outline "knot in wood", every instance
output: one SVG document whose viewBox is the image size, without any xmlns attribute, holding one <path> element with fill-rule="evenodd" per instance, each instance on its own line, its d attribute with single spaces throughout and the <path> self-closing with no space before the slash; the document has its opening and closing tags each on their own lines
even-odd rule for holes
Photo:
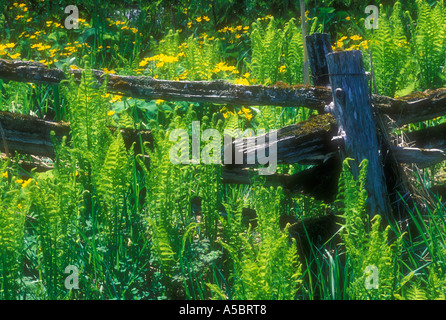
<svg viewBox="0 0 446 320">
<path fill-rule="evenodd" d="M 337 88 L 335 91 L 336 98 L 340 104 L 344 105 L 345 99 L 345 93 L 341 88 Z"/>
</svg>

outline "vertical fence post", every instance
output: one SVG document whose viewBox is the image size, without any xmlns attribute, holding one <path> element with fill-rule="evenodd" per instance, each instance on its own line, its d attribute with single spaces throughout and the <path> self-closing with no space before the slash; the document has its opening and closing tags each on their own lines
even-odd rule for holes
<svg viewBox="0 0 446 320">
<path fill-rule="evenodd" d="M 332 49 L 329 34 L 323 33 L 314 33 L 305 37 L 308 55 L 308 59 L 310 64 L 311 72 L 311 76 L 313 80 L 313 85 L 326 87 L 330 83 L 326 58 L 327 54 L 331 53 Z"/>
<path fill-rule="evenodd" d="M 368 201 L 369 216 L 372 217 L 376 214 L 381 214 L 390 219 L 391 213 L 391 208 L 383 169 L 377 130 L 368 93 L 368 88 L 361 51 L 344 51 L 330 53 L 326 56 L 333 97 L 330 111 L 337 121 L 340 135 L 344 138 L 345 148 L 341 158 L 353 158 L 358 166 L 363 159 L 369 160 L 366 187 L 369 196 Z M 353 175 L 358 177 L 359 169 L 352 167 Z"/>
</svg>

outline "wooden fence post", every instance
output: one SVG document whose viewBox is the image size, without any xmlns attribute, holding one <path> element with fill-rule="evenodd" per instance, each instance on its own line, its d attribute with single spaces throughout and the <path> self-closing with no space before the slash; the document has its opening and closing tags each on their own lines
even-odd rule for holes
<svg viewBox="0 0 446 320">
<path fill-rule="evenodd" d="M 326 58 L 327 54 L 331 53 L 332 51 L 329 34 L 323 33 L 314 33 L 305 37 L 307 47 L 308 55 L 311 71 L 311 76 L 313 80 L 313 86 L 322 86 L 324 87 L 329 86 L 330 82 L 327 63 Z"/>
<path fill-rule="evenodd" d="M 378 134 L 372 110 L 370 98 L 368 94 L 368 86 L 362 58 L 362 52 L 356 50 L 328 53 L 327 58 L 328 68 L 333 97 L 333 102 L 330 106 L 330 112 L 336 119 L 339 131 L 338 135 L 344 138 L 345 149 L 341 154 L 342 160 L 348 157 L 354 159 L 358 166 L 363 159 L 369 160 L 367 176 L 366 187 L 369 197 L 368 202 L 369 216 L 372 217 L 376 214 L 381 214 L 390 219 L 392 213 L 384 174 L 378 141 Z M 352 169 L 354 176 L 358 177 L 359 169 L 354 167 Z"/>
</svg>

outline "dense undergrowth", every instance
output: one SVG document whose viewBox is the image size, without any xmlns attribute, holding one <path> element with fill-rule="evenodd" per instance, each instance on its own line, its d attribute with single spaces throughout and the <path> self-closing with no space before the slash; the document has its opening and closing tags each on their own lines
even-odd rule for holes
<svg viewBox="0 0 446 320">
<path fill-rule="evenodd" d="M 147 101 L 107 93 L 104 86 L 95 89 L 91 68 L 126 75 L 143 75 L 172 80 L 203 80 L 224 79 L 239 84 L 272 84 L 281 81 L 290 85 L 302 83 L 303 49 L 300 21 L 283 13 L 276 1 L 271 7 L 277 16 L 267 15 L 267 2 L 259 1 L 241 8 L 212 1 L 209 8 L 179 1 L 173 15 L 161 3 L 139 4 L 142 14 L 128 17 L 114 5 L 94 2 L 81 6 L 79 30 L 65 30 L 62 0 L 56 5 L 44 0 L 36 3 L 0 1 L 0 58 L 38 61 L 52 67 L 85 69 L 79 86 L 71 78 L 65 86 L 0 82 L 0 109 L 70 122 L 72 139 L 54 140 L 56 159 L 48 160 L 54 169 L 43 173 L 27 172 L 15 161 L 1 160 L 0 198 L 0 299 L 445 299 L 445 219 L 446 209 L 440 198 L 427 211 L 416 208 L 410 211 L 417 231 L 401 230 L 397 223 L 382 228 L 380 215 L 369 221 L 365 205 L 367 197 L 364 187 L 367 161 L 361 163 L 361 175 L 356 182 L 350 172 L 348 159 L 344 163 L 336 202 L 330 205 L 302 195 L 291 195 L 280 188 L 266 187 L 261 177 L 252 185 L 221 184 L 221 166 L 208 164 L 174 165 L 168 156 L 173 144 L 168 135 L 175 129 L 185 129 L 190 133 L 192 121 L 200 121 L 202 130 L 212 128 L 223 134 L 224 129 L 275 129 L 307 119 L 313 112 L 300 107 L 286 108 L 268 106 L 253 108 L 183 102 Z M 327 1 L 322 8 L 309 0 L 307 18 L 310 32 L 330 32 L 334 49 L 363 50 L 366 69 L 373 63 L 377 93 L 389 96 L 399 96 L 418 90 L 439 88 L 445 86 L 446 38 L 446 12 L 442 0 L 433 5 L 423 1 L 400 2 L 380 5 L 379 30 L 364 29 L 364 12 L 335 11 L 336 6 L 348 8 L 349 1 Z M 314 245 L 305 256 L 282 219 L 316 217 L 333 213 L 342 219 L 338 246 L 330 242 Z M 119 130 L 110 133 L 109 126 L 151 130 L 155 141 L 127 149 Z M 431 186 L 444 180 L 444 163 L 417 173 L 420 185 Z M 79 271 L 79 288 L 66 289 L 67 266 L 75 266 Z M 414 130 L 443 123 L 446 117 L 409 125 L 403 131 Z M 307 167 L 297 164 L 278 166 L 278 173 L 292 174 Z M 171 31 L 163 32 L 161 26 L 171 23 Z M 257 214 L 254 220 L 246 213 L 254 210 Z M 167 11 L 155 17 L 155 12 L 161 8 Z M 15 155 L 15 160 L 24 159 L 24 155 Z M 223 13 L 218 19 L 214 11 Z"/>
</svg>

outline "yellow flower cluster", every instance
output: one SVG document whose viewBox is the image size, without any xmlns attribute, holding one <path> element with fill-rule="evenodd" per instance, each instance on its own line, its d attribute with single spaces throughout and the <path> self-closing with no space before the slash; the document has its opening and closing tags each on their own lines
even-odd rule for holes
<svg viewBox="0 0 446 320">
<path fill-rule="evenodd" d="M 240 111 L 239 110 L 238 114 L 244 116 L 247 120 L 251 120 L 253 117 L 252 111 L 251 109 L 246 107 L 242 107 Z"/>
<path fill-rule="evenodd" d="M 34 49 L 34 48 L 38 50 L 39 51 L 43 51 L 51 48 L 51 45 L 45 45 L 42 43 L 38 43 L 31 46 L 32 49 Z"/>
<path fill-rule="evenodd" d="M 46 27 L 48 28 L 52 27 L 57 28 L 64 28 L 64 26 L 57 22 L 54 22 L 50 20 L 49 20 L 47 21 L 46 22 Z M 85 21 L 85 19 L 79 19 L 80 22 L 82 20 Z"/>
<path fill-rule="evenodd" d="M 5 44 L 0 44 L 0 56 L 7 55 L 8 55 L 10 59 L 16 59 L 20 57 L 22 55 L 19 53 L 8 52 L 7 49 L 12 49 L 16 46 L 15 45 L 14 43 L 7 43 Z"/>
<path fill-rule="evenodd" d="M 213 70 L 214 73 L 217 73 L 221 71 L 226 72 L 232 72 L 233 74 L 237 74 L 239 73 L 235 66 L 228 66 L 225 62 L 221 62 L 217 64 Z"/>
<path fill-rule="evenodd" d="M 207 16 L 199 16 L 194 19 L 197 23 L 208 22 L 210 21 L 210 18 Z M 187 24 L 187 26 L 189 29 L 192 28 L 193 22 L 194 21 L 189 21 Z M 186 8 L 184 12 L 187 13 L 187 9 Z"/>
<path fill-rule="evenodd" d="M 223 107 L 220 111 L 223 115 L 225 119 L 230 118 L 232 116 L 236 114 L 234 112 L 230 110 L 225 106 L 226 107 Z"/>
<path fill-rule="evenodd" d="M 108 102 L 113 103 L 117 102 L 122 101 L 122 97 L 124 96 L 121 95 L 112 95 L 112 99 Z"/>
<path fill-rule="evenodd" d="M 199 16 L 201 17 L 197 17 L 195 20 L 199 23 L 201 23 L 203 21 L 209 22 L 210 20 L 208 16 Z"/>
<path fill-rule="evenodd" d="M 164 54 L 160 54 L 154 56 L 143 59 L 139 64 L 140 67 L 143 67 L 147 65 L 150 61 L 156 62 L 156 67 L 160 68 L 164 66 L 164 64 L 178 62 L 179 60 L 178 56 L 169 56 Z"/>
<path fill-rule="evenodd" d="M 19 3 L 15 2 L 12 6 L 9 7 L 9 10 L 12 10 L 16 8 L 19 9 L 19 10 L 21 14 L 17 14 L 15 18 L 15 20 L 19 20 L 24 19 L 25 22 L 30 22 L 34 19 L 33 18 L 29 16 L 29 13 L 28 8 L 25 3 Z"/>
<path fill-rule="evenodd" d="M 245 26 L 239 25 L 234 27 L 230 26 L 227 26 L 223 28 L 218 30 L 218 33 L 227 34 L 230 36 L 233 35 L 234 37 L 233 39 L 229 39 L 228 42 L 231 43 L 235 43 L 235 39 L 240 39 L 243 35 L 248 33 L 249 29 L 249 26 Z M 226 40 L 226 38 L 222 36 L 221 38 L 220 36 L 220 40 Z"/>
<path fill-rule="evenodd" d="M 128 22 L 118 20 L 116 21 L 111 20 L 113 19 L 107 18 L 105 19 L 109 22 L 109 26 L 116 26 L 122 30 L 129 30 L 133 32 L 134 34 L 138 33 L 139 30 L 137 28 L 133 27 L 129 27 L 127 23 Z M 140 35 L 142 36 L 141 32 Z"/>
<path fill-rule="evenodd" d="M 357 35 L 354 35 L 349 38 L 347 36 L 343 36 L 336 42 L 335 46 L 332 47 L 334 51 L 336 48 L 343 48 L 344 46 L 344 42 L 349 39 L 354 42 L 362 41 L 358 44 L 359 43 L 351 43 L 350 41 L 350 46 L 351 47 L 344 49 L 348 51 L 351 50 L 361 50 L 359 49 L 367 50 L 369 47 L 369 42 L 368 40 L 364 40 L 361 36 Z"/>
<path fill-rule="evenodd" d="M 348 39 L 348 37 L 344 36 L 342 36 L 336 43 L 336 47 L 341 48 L 343 47 L 344 43 L 344 41 Z"/>
<path fill-rule="evenodd" d="M 19 179 L 18 178 L 15 182 L 19 184 L 21 184 L 22 189 L 23 188 L 26 188 L 32 181 L 32 179 L 30 178 L 26 179 L 28 180 Z"/>
<path fill-rule="evenodd" d="M 15 44 L 13 43 L 8 43 L 6 44 L 0 44 L 0 56 L 2 55 L 6 55 L 7 53 L 6 49 L 10 49 L 15 47 Z"/>
<path fill-rule="evenodd" d="M 101 70 L 105 72 L 104 73 L 113 74 L 117 73 L 113 70 L 109 70 L 106 68 L 104 68 Z"/>
<path fill-rule="evenodd" d="M 37 31 L 32 34 L 29 34 L 25 32 L 22 32 L 19 36 L 19 38 L 25 37 L 26 38 L 33 39 L 37 39 L 40 35 L 41 34 L 47 35 L 46 34 L 46 32 L 41 30 L 42 31 Z"/>
<path fill-rule="evenodd" d="M 248 85 L 250 84 L 248 80 L 245 78 L 239 78 L 235 80 L 236 85 L 237 84 L 244 85 Z"/>
<path fill-rule="evenodd" d="M 228 32 L 231 33 L 235 33 L 241 31 L 244 33 L 247 33 L 249 29 L 249 26 L 244 26 L 240 25 L 235 27 L 229 26 L 227 26 L 223 28 L 218 30 L 219 33 L 224 33 Z"/>
<path fill-rule="evenodd" d="M 126 25 L 126 22 L 118 20 L 114 22 L 109 18 L 107 18 L 105 19 L 109 22 L 109 26 L 113 26 L 114 25 L 118 26 L 122 25 Z"/>
<path fill-rule="evenodd" d="M 253 118 L 253 114 L 251 109 L 246 107 L 242 107 L 238 112 L 237 114 L 247 119 L 247 120 L 251 120 Z M 219 111 L 223 114 L 223 115 L 225 119 L 229 118 L 235 115 L 235 112 L 225 106 Z"/>
</svg>

